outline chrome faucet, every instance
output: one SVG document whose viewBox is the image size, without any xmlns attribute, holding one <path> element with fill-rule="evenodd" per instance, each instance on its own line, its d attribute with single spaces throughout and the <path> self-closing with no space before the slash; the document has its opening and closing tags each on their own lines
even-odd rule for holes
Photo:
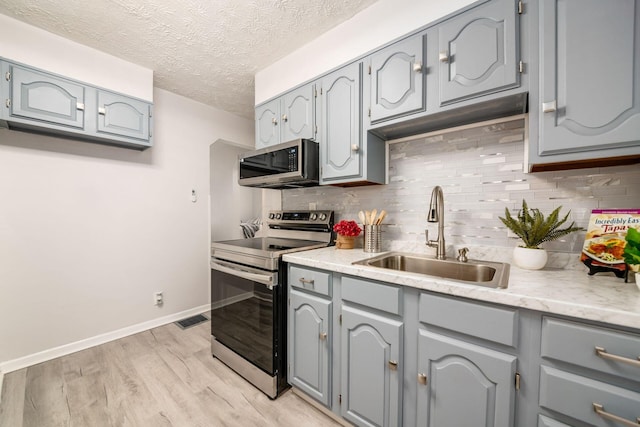
<svg viewBox="0 0 640 427">
<path fill-rule="evenodd" d="M 442 188 L 439 186 L 435 186 L 432 191 L 428 215 L 427 216 L 427 221 L 432 223 L 437 221 L 438 225 L 438 235 L 436 240 L 428 240 L 428 230 L 425 230 L 426 242 L 428 246 L 436 248 L 436 258 L 442 260 L 446 258 L 445 248 L 444 227 L 444 204 Z"/>
</svg>

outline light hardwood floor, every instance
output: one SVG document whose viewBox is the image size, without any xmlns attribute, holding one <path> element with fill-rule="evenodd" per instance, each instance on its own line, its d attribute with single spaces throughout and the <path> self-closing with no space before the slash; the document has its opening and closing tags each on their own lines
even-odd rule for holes
<svg viewBox="0 0 640 427">
<path fill-rule="evenodd" d="M 210 321 L 182 330 L 173 323 L 14 372 L 5 375 L 0 406 L 0 427 L 25 427 L 74 426 L 83 427 L 116 426 L 172 426 L 176 427 L 215 426 L 338 426 L 336 423 L 290 391 L 273 401 L 211 355 L 210 346 Z"/>
</svg>

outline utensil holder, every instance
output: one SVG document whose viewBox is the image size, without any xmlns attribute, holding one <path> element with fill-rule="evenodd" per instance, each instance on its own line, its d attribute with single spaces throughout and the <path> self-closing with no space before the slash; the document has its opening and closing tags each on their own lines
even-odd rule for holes
<svg viewBox="0 0 640 427">
<path fill-rule="evenodd" d="M 381 225 L 364 225 L 364 238 L 363 251 L 373 253 L 381 251 L 381 246 L 382 241 L 381 236 Z"/>
</svg>

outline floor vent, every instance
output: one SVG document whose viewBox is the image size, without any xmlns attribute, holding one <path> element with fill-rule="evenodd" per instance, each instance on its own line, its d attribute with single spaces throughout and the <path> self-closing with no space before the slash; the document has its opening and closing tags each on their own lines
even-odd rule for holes
<svg viewBox="0 0 640 427">
<path fill-rule="evenodd" d="M 201 314 L 199 314 L 194 316 L 184 319 L 175 322 L 180 328 L 185 329 L 206 321 L 210 319 Z"/>
</svg>

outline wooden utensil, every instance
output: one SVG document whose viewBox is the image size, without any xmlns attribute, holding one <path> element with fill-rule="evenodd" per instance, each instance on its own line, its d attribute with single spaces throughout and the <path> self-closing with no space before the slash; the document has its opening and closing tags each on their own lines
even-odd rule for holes
<svg viewBox="0 0 640 427">
<path fill-rule="evenodd" d="M 371 222 L 371 212 L 369 211 L 365 211 L 365 221 L 364 225 L 369 225 Z"/>
<path fill-rule="evenodd" d="M 371 220 L 369 224 L 370 225 L 375 225 L 375 223 L 377 215 L 377 209 L 373 209 L 371 213 Z"/>
<path fill-rule="evenodd" d="M 376 225 L 380 225 L 385 217 L 386 217 L 387 213 L 385 210 L 382 210 L 379 216 L 375 222 Z"/>
<path fill-rule="evenodd" d="M 365 215 L 363 211 L 359 211 L 358 214 L 358 216 L 362 224 L 365 225 Z"/>
</svg>

